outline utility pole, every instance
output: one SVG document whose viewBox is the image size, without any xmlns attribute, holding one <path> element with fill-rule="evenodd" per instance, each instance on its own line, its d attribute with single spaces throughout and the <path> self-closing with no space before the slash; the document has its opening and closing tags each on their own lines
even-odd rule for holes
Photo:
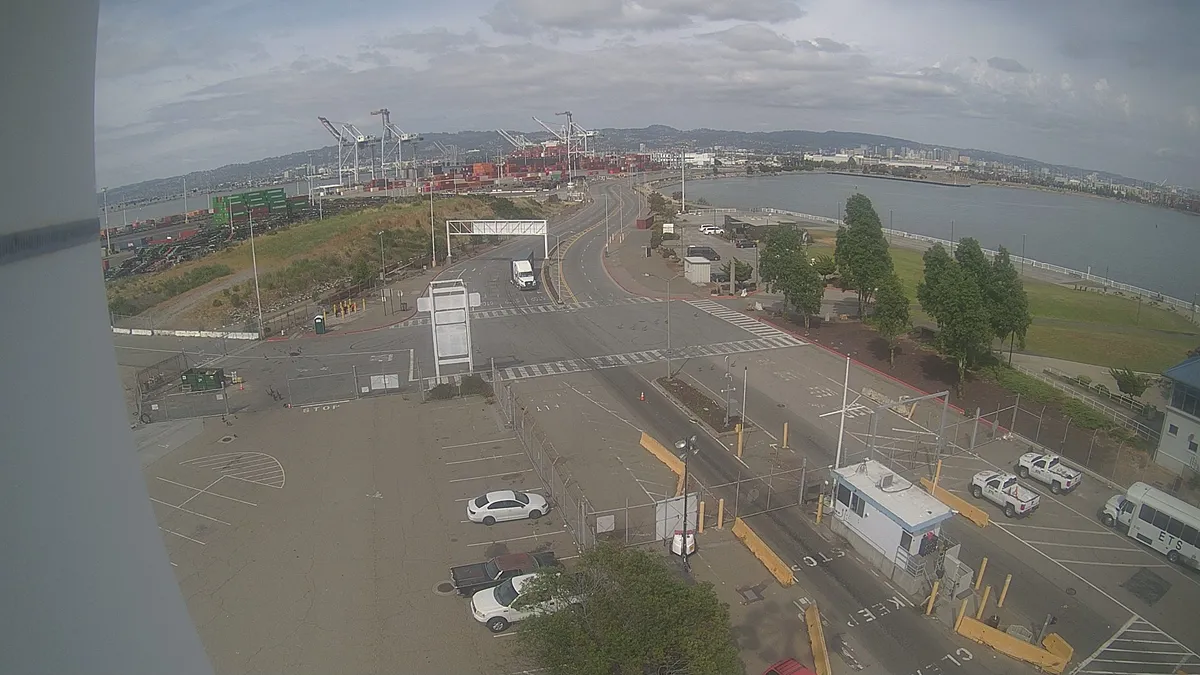
<svg viewBox="0 0 1200 675">
<path fill-rule="evenodd" d="M 188 222 L 187 195 L 187 189 L 186 176 L 182 176 L 183 186 L 183 202 L 184 220 L 185 226 Z"/>
<path fill-rule="evenodd" d="M 261 340 L 264 335 L 261 298 L 257 268 L 254 238 L 253 217 L 251 212 L 249 216 L 250 240 L 252 256 L 252 263 L 255 286 L 258 316 L 258 332 Z M 230 217 L 232 223 L 232 213 L 230 210 Z"/>
<path fill-rule="evenodd" d="M 105 227 L 106 245 L 110 255 L 112 251 L 111 240 L 111 236 L 109 232 L 109 217 L 107 199 L 107 195 L 108 187 L 102 188 L 104 203 L 104 217 Z"/>
<path fill-rule="evenodd" d="M 680 213 L 686 213 L 686 151 L 681 151 L 681 196 Z"/>
<path fill-rule="evenodd" d="M 436 254 L 436 235 L 434 222 L 434 183 L 431 177 L 429 184 L 430 204 L 431 230 L 431 269 L 437 267 Z"/>
<path fill-rule="evenodd" d="M 727 354 L 724 359 L 726 370 L 724 377 L 724 386 L 722 392 L 725 396 L 725 405 L 724 426 L 728 427 L 730 420 L 731 395 L 736 389 L 733 385 L 733 377 L 730 371 L 730 358 Z"/>
</svg>

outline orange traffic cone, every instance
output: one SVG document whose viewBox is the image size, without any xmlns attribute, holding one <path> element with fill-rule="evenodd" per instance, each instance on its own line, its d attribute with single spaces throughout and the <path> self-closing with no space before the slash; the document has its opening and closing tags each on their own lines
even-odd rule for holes
<svg viewBox="0 0 1200 675">
<path fill-rule="evenodd" d="M 640 395 L 640 401 L 645 401 L 645 399 L 644 390 Z"/>
</svg>

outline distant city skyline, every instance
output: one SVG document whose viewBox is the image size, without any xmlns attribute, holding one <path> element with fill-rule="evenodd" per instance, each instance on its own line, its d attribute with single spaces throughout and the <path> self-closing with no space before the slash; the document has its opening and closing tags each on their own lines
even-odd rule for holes
<svg viewBox="0 0 1200 675">
<path fill-rule="evenodd" d="M 374 129 L 370 110 L 389 106 L 400 129 L 418 133 L 472 129 L 534 129 L 532 114 L 546 119 L 569 108 L 586 128 L 629 128 L 657 122 L 680 128 L 849 130 L 911 139 L 922 144 L 971 148 L 1195 187 L 1200 151 L 1200 46 L 1188 33 L 1200 22 L 1200 5 L 1182 3 L 1104 4 L 1073 0 L 1054 3 L 929 0 L 740 0 L 462 0 L 452 5 L 395 3 L 361 11 L 326 0 L 294 0 L 286 4 L 223 0 L 197 5 L 176 0 L 148 3 L 108 0 L 102 3 L 96 91 L 97 167 L 100 185 L 119 185 L 317 147 L 328 142 L 317 115 Z"/>
</svg>

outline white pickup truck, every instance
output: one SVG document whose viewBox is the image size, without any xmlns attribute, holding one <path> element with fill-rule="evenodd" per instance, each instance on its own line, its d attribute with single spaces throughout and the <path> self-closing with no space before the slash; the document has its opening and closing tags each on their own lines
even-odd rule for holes
<svg viewBox="0 0 1200 675">
<path fill-rule="evenodd" d="M 1015 475 L 996 471 L 986 470 L 978 473 L 972 478 L 971 493 L 976 499 L 985 498 L 1002 507 L 1007 517 L 1026 516 L 1036 510 L 1040 503 L 1040 495 L 1020 485 Z"/>
<path fill-rule="evenodd" d="M 1016 469 L 1018 475 L 1023 478 L 1032 478 L 1050 486 L 1051 492 L 1055 494 L 1069 492 L 1080 484 L 1082 477 L 1082 472 L 1072 468 L 1063 463 L 1058 455 L 1031 452 L 1024 454 L 1019 458 Z"/>
</svg>

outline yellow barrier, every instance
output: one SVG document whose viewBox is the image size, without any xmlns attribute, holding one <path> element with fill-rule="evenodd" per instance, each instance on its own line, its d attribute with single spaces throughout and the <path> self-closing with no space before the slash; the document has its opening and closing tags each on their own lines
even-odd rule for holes
<svg viewBox="0 0 1200 675">
<path fill-rule="evenodd" d="M 770 572 L 782 586 L 788 587 L 794 584 L 794 578 L 791 568 L 748 527 L 741 518 L 736 518 L 733 526 L 732 532 Z"/>
<path fill-rule="evenodd" d="M 968 616 L 961 619 L 957 632 L 961 635 L 992 648 L 1012 658 L 1031 664 L 1044 671 L 1057 675 L 1061 675 L 1069 661 L 1070 657 L 1041 648 L 985 624 Z M 1060 652 L 1064 649 L 1074 652 L 1057 634 L 1053 634 L 1054 640 L 1049 635 L 1043 643 L 1050 642 Z"/>
<path fill-rule="evenodd" d="M 1042 646 L 1048 651 L 1061 657 L 1068 663 L 1073 657 L 1074 651 L 1072 646 L 1056 633 L 1050 633 L 1043 639 Z"/>
<path fill-rule="evenodd" d="M 805 608 L 805 621 L 809 635 L 815 671 L 816 675 L 831 675 L 831 671 L 825 638 L 818 608 L 814 603 Z"/>
<path fill-rule="evenodd" d="M 986 527 L 990 521 L 988 514 L 984 511 L 963 499 L 949 492 L 941 487 L 933 488 L 930 480 L 926 478 L 921 478 L 921 484 L 937 499 L 956 511 L 962 516 L 980 527 Z"/>
<path fill-rule="evenodd" d="M 651 436 L 643 431 L 640 442 L 641 446 L 647 450 L 667 466 L 668 468 L 681 477 L 684 471 L 683 462 L 673 453 Z"/>
</svg>

